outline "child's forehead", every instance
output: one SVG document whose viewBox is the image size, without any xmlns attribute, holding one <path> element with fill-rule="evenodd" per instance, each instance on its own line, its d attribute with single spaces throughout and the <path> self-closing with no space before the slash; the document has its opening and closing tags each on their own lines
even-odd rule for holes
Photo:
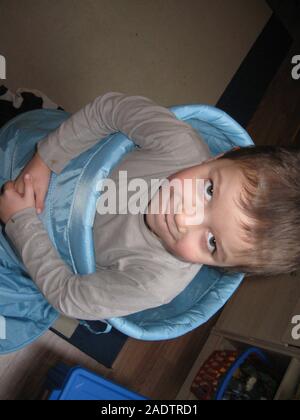
<svg viewBox="0 0 300 420">
<path fill-rule="evenodd" d="M 182 179 L 207 179 L 209 178 L 224 182 L 228 179 L 231 183 L 233 182 L 242 185 L 244 181 L 244 175 L 242 169 L 234 162 L 227 159 L 217 159 L 215 160 L 205 161 L 198 165 L 184 169 L 173 175 L 172 177 L 176 178 L 177 176 Z"/>
<path fill-rule="evenodd" d="M 240 169 L 237 164 L 233 161 L 228 159 L 222 158 L 224 159 L 218 159 L 207 163 L 210 165 L 210 168 L 214 168 L 220 170 L 230 170 L 235 171 L 240 170 Z"/>
<path fill-rule="evenodd" d="M 222 177 L 224 177 L 228 175 L 232 175 L 233 173 L 237 176 L 242 176 L 242 169 L 233 161 L 228 159 L 222 158 L 224 159 L 209 160 L 211 161 L 204 162 L 200 165 L 196 167 L 190 168 L 194 171 L 196 172 L 198 171 L 201 175 L 202 171 L 205 176 L 209 172 L 211 176 L 212 175 L 216 172 L 220 173 Z"/>
</svg>

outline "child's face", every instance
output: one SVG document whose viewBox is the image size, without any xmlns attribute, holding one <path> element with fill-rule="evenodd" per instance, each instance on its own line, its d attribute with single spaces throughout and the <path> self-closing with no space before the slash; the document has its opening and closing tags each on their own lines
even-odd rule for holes
<svg viewBox="0 0 300 420">
<path fill-rule="evenodd" d="M 159 214 L 151 214 L 150 210 L 146 217 L 146 221 L 150 229 L 159 239 L 167 250 L 181 260 L 194 263 L 216 266 L 234 266 L 243 263 L 236 258 L 238 251 L 250 249 L 242 238 L 242 233 L 239 222 L 247 222 L 246 216 L 241 211 L 235 202 L 240 197 L 242 182 L 242 174 L 231 161 L 225 159 L 219 160 L 215 158 L 194 167 L 183 170 L 169 177 L 169 181 L 179 179 L 183 186 L 184 179 L 194 179 L 193 185 L 196 185 L 195 179 L 204 179 L 204 192 L 200 194 L 205 215 L 200 224 L 193 220 L 191 214 L 185 212 L 184 201 L 188 198 L 185 192 L 182 198 L 182 209 L 180 214 L 176 214 L 171 205 L 169 215 L 162 210 Z M 157 200 L 162 194 L 161 187 L 151 201 Z M 190 193 L 195 203 L 196 188 L 192 188 Z"/>
</svg>

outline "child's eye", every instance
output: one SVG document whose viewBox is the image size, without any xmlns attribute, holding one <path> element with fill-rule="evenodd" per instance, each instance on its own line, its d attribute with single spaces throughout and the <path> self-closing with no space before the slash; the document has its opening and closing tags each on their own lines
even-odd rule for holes
<svg viewBox="0 0 300 420">
<path fill-rule="evenodd" d="M 210 180 L 208 180 L 205 184 L 204 193 L 205 191 L 206 198 L 207 196 L 209 201 L 213 195 L 213 189 L 214 185 L 212 181 Z"/>
<path fill-rule="evenodd" d="M 208 248 L 210 253 L 213 254 L 217 249 L 215 237 L 210 233 L 208 235 Z"/>
<path fill-rule="evenodd" d="M 205 185 L 204 191 L 206 196 L 209 202 L 212 198 L 214 189 L 214 185 L 212 181 L 210 180 L 208 180 Z M 215 253 L 217 249 L 215 237 L 210 233 L 208 235 L 208 248 L 210 253 L 213 254 Z"/>
</svg>

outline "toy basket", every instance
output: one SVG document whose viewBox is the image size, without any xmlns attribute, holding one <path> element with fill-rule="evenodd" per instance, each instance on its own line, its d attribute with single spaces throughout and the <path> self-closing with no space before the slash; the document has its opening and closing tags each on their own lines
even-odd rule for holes
<svg viewBox="0 0 300 420">
<path fill-rule="evenodd" d="M 200 400 L 272 400 L 279 385 L 280 380 L 279 376 L 268 358 L 260 349 L 254 348 L 250 348 L 240 355 L 237 351 L 215 351 L 200 369 L 193 382 L 191 388 L 192 393 Z"/>
<path fill-rule="evenodd" d="M 234 363 L 238 356 L 238 351 L 215 351 L 204 364 L 199 371 L 194 380 L 191 386 L 191 390 L 194 395 L 200 400 L 210 400 L 214 399 L 220 380 Z"/>
</svg>

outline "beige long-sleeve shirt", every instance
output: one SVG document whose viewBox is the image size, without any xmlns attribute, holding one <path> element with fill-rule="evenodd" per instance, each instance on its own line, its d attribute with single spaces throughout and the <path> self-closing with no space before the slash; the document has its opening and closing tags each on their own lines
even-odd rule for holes
<svg viewBox="0 0 300 420">
<path fill-rule="evenodd" d="M 19 254 L 31 277 L 51 305 L 64 315 L 80 319 L 93 320 L 123 316 L 170 302 L 175 297 L 187 286 L 200 269 L 201 265 L 188 263 L 178 259 L 167 251 L 159 240 L 145 225 L 143 214 L 96 214 L 93 227 L 94 245 L 96 260 L 96 272 L 88 275 L 76 275 L 61 258 L 52 243 L 34 208 L 27 208 L 15 214 L 5 226 L 5 231 Z M 144 178 L 149 188 L 151 179 L 162 179 L 185 168 L 197 165 L 206 160 L 211 156 L 207 146 L 190 125 L 176 119 L 175 115 L 167 109 L 142 96 L 131 96 L 116 92 L 111 92 L 98 97 L 74 114 L 56 129 L 38 143 L 37 149 L 39 154 L 52 171 L 59 174 L 69 161 L 114 132 L 122 132 L 141 147 L 128 154 L 109 176 L 119 188 L 118 179 L 119 171 L 127 171 L 128 182 L 134 178 Z M 149 194 L 145 189 L 141 194 Z"/>
</svg>

